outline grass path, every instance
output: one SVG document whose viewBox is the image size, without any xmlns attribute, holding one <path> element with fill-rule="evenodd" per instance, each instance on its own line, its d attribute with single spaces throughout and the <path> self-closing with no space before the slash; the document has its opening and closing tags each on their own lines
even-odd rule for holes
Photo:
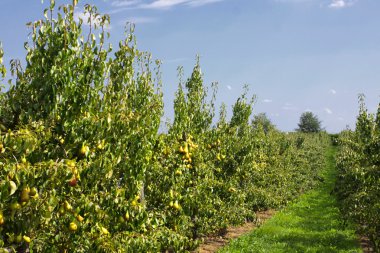
<svg viewBox="0 0 380 253">
<path fill-rule="evenodd" d="M 248 234 L 233 241 L 219 252 L 261 252 L 265 253 L 274 252 L 316 252 L 320 253 L 339 252 L 351 253 L 356 252 L 362 252 L 354 230 L 344 226 L 337 205 L 335 197 L 330 194 L 331 190 L 333 189 L 336 176 L 336 171 L 334 165 L 334 160 L 335 150 L 331 147 L 327 153 L 327 165 L 322 175 L 326 180 L 318 187 L 303 195 L 295 202 L 276 214 L 273 218 L 269 220 L 261 227 Z"/>
</svg>

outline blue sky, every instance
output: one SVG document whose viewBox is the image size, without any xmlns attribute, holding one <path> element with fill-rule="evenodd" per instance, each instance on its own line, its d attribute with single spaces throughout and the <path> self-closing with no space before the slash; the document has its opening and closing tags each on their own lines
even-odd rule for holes
<svg viewBox="0 0 380 253">
<path fill-rule="evenodd" d="M 201 55 L 201 64 L 206 85 L 215 81 L 219 82 L 218 103 L 225 102 L 229 109 L 241 93 L 244 84 L 249 84 L 250 94 L 257 94 L 257 102 L 254 107 L 254 113 L 265 112 L 275 125 L 281 130 L 290 131 L 296 128 L 302 112 L 309 110 L 317 114 L 328 131 L 337 133 L 348 125 L 353 127 L 358 110 L 357 97 L 358 93 L 365 93 L 368 109 L 374 113 L 380 100 L 380 0 L 106 0 L 81 1 L 77 10 L 79 15 L 85 3 L 96 4 L 102 13 L 109 13 L 111 17 L 111 43 L 116 46 L 119 40 L 123 38 L 125 21 L 136 22 L 136 32 L 139 49 L 151 52 L 154 58 L 162 60 L 162 72 L 166 116 L 172 118 L 172 101 L 178 84 L 177 69 L 179 65 L 184 67 L 186 76 L 190 75 L 197 54 Z M 42 18 L 42 11 L 48 4 L 48 0 L 42 4 L 40 0 L 0 0 L 0 39 L 3 43 L 6 61 L 15 58 L 23 59 L 25 55 L 23 46 L 29 32 L 25 25 L 27 22 Z M 57 1 L 57 5 L 69 2 Z"/>
</svg>

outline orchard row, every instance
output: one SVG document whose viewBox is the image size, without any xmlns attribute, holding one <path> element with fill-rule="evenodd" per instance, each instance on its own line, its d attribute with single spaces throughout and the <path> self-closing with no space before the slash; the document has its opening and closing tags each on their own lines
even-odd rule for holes
<svg viewBox="0 0 380 253">
<path fill-rule="evenodd" d="M 82 31 L 83 21 L 76 22 L 74 18 L 75 3 L 56 8 L 52 0 L 50 8 L 45 10 L 43 19 L 28 24 L 31 30 L 31 40 L 25 43 L 26 52 L 25 65 L 17 61 L 11 61 L 12 78 L 9 90 L 0 93 L 0 247 L 3 251 L 32 252 L 153 252 L 168 251 L 181 252 L 195 249 L 201 237 L 214 233 L 222 233 L 229 226 L 255 219 L 255 211 L 282 206 L 318 183 L 318 171 L 324 163 L 324 148 L 330 142 L 324 133 L 312 135 L 296 133 L 285 134 L 252 116 L 253 100 L 244 92 L 233 106 L 232 117 L 228 120 L 225 105 L 220 108 L 220 116 L 216 120 L 214 104 L 216 93 L 214 88 L 211 97 L 203 83 L 200 66 L 197 62 L 190 77 L 185 81 L 180 80 L 174 103 L 174 120 L 165 133 L 158 132 L 163 111 L 159 62 L 153 64 L 149 54 L 137 50 L 132 26 L 125 40 L 121 41 L 116 51 L 107 42 L 108 35 L 104 28 L 110 21 L 108 15 L 100 15 L 94 6 L 85 6 L 91 29 L 87 35 Z M 5 75 L 5 69 L 0 60 L 0 71 Z"/>
<path fill-rule="evenodd" d="M 376 115 L 369 114 L 364 104 L 364 97 L 360 97 L 360 110 L 356 125 L 356 131 L 347 130 L 340 134 L 340 143 L 342 147 L 337 159 L 337 163 L 339 174 L 336 190 L 341 204 L 342 211 L 346 217 L 358 225 L 358 230 L 363 234 L 368 236 L 375 248 L 375 252 L 380 252 L 380 105 Z"/>
</svg>

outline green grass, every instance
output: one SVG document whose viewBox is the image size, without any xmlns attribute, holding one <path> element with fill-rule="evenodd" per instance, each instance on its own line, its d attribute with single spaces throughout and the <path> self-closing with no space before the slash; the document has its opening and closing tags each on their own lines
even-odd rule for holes
<svg viewBox="0 0 380 253">
<path fill-rule="evenodd" d="M 278 213 L 262 226 L 251 233 L 241 237 L 233 241 L 219 252 L 263 252 L 267 253 L 272 252 L 318 252 L 322 253 L 337 252 L 362 252 L 354 230 L 344 225 L 337 204 L 335 197 L 330 194 L 334 186 L 336 175 L 336 171 L 334 165 L 334 159 L 335 149 L 331 148 L 327 151 L 327 165 L 322 175 L 326 180 L 315 189 L 310 191 L 303 195 L 294 202 Z"/>
</svg>

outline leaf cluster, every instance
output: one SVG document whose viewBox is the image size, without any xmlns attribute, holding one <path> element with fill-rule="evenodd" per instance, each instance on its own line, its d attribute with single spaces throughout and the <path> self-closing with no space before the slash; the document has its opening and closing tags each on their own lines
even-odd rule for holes
<svg viewBox="0 0 380 253">
<path fill-rule="evenodd" d="M 115 50 L 108 42 L 107 26 L 110 22 L 109 16 L 99 14 L 95 6 L 85 5 L 85 19 L 75 19 L 77 1 L 57 8 L 52 0 L 50 7 L 44 11 L 44 18 L 28 24 L 31 31 L 30 41 L 25 42 L 26 56 L 25 67 L 17 60 L 11 61 L 10 90 L 0 93 L 0 245 L 3 250 L 25 252 L 182 252 L 194 249 L 202 236 L 212 233 L 222 233 L 230 225 L 254 219 L 255 211 L 284 205 L 299 194 L 315 185 L 317 172 L 323 164 L 323 149 L 326 145 L 327 135 L 284 134 L 265 123 L 251 123 L 254 97 L 249 98 L 247 87 L 233 106 L 231 119 L 227 119 L 227 109 L 222 106 L 219 121 L 213 126 L 215 113 L 216 83 L 211 87 L 212 95 L 208 102 L 208 88 L 204 85 L 199 58 L 190 77 L 183 84 L 181 79 L 174 103 L 174 120 L 167 133 L 159 133 L 163 108 L 159 61 L 153 62 L 149 53 L 138 51 L 132 25 L 126 30 L 127 34 Z M 5 69 L 0 60 L 0 73 L 5 76 Z"/>
<path fill-rule="evenodd" d="M 359 95 L 359 114 L 357 117 L 356 127 L 355 131 L 348 130 L 341 132 L 339 140 L 341 148 L 340 152 L 337 158 L 337 164 L 339 171 L 339 175 L 336 190 L 341 206 L 342 211 L 345 215 L 347 219 L 354 221 L 360 233 L 367 235 L 370 239 L 374 247 L 375 252 L 379 252 L 380 246 L 380 196 L 379 194 L 380 176 L 379 172 L 380 164 L 380 104 L 376 114 L 369 114 L 364 103 L 364 95 Z"/>
</svg>

